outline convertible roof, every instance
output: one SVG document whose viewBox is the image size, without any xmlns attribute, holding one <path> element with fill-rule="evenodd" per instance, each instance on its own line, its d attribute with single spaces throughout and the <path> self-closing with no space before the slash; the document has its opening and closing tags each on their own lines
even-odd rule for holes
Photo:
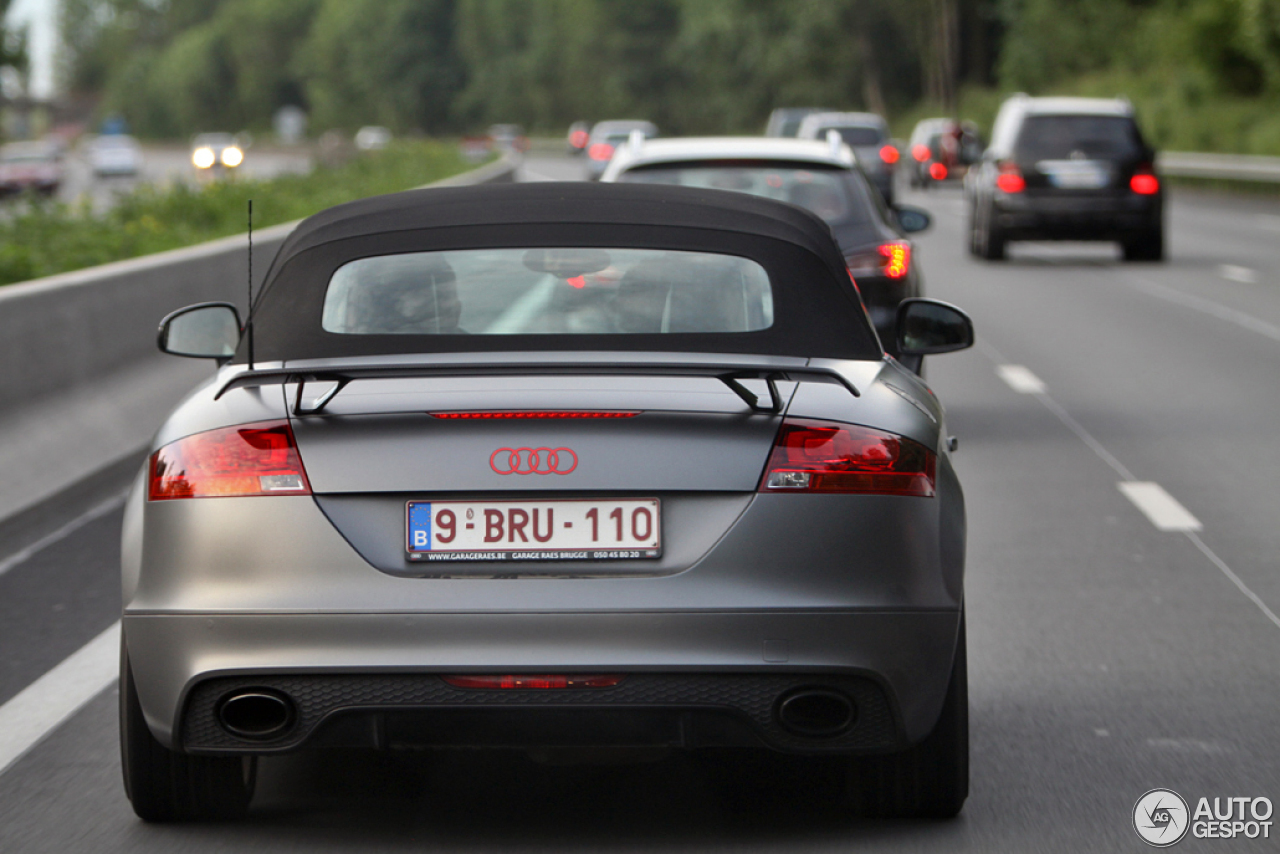
<svg viewBox="0 0 1280 854">
<path fill-rule="evenodd" d="M 567 182 L 540 182 L 420 189 L 362 199 L 330 208 L 302 221 L 284 242 L 275 259 L 267 278 L 297 255 L 314 247 L 346 239 L 440 228 L 544 225 L 550 237 L 583 225 L 652 226 L 701 229 L 773 238 L 795 244 L 822 257 L 841 276 L 845 265 L 825 221 L 803 208 L 743 193 L 662 185 Z"/>
<path fill-rule="evenodd" d="M 331 208 L 303 221 L 283 243 L 254 302 L 253 319 L 255 356 L 263 361 L 494 350 L 637 350 L 736 353 L 840 358 L 879 358 L 883 351 L 869 323 L 838 246 L 825 221 L 806 209 L 744 193 L 651 184 L 544 183 L 422 189 L 365 199 Z M 768 273 L 774 302 L 774 322 L 766 329 L 747 333 L 446 335 L 359 335 L 330 333 L 321 328 L 325 294 L 335 271 L 355 259 L 404 253 L 543 246 L 591 246 L 719 253 L 751 258 Z M 235 358 L 247 361 L 247 347 L 243 342 Z"/>
</svg>

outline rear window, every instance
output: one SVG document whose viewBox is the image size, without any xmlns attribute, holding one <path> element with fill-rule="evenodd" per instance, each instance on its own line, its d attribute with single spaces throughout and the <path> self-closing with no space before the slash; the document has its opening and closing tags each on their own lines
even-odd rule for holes
<svg viewBox="0 0 1280 854">
<path fill-rule="evenodd" d="M 869 225 L 874 215 L 871 202 L 858 187 L 859 182 L 851 171 L 776 161 L 725 160 L 721 161 L 703 161 L 643 167 L 625 172 L 618 176 L 618 182 L 663 184 L 743 192 L 805 207 L 831 224 L 850 225 Z"/>
<path fill-rule="evenodd" d="M 875 127 L 861 126 L 845 126 L 841 127 L 821 127 L 817 133 L 817 138 L 824 140 L 830 130 L 837 130 L 844 142 L 851 147 L 867 147 L 880 144 L 884 138 L 881 130 Z"/>
<path fill-rule="evenodd" d="M 1127 159 L 1141 157 L 1142 145 L 1136 126 L 1130 118 L 1118 116 L 1075 115 L 1027 116 L 1015 145 L 1015 158 L 1026 161 L 1080 159 Z"/>
<path fill-rule="evenodd" d="M 767 273 L 757 262 L 737 256 L 686 251 L 566 247 L 544 248 L 475 249 L 394 254 L 353 260 L 339 267 L 331 277 L 323 302 L 322 328 L 330 333 L 359 335 L 458 335 L 733 333 L 767 330 L 773 323 L 773 294 Z"/>
</svg>

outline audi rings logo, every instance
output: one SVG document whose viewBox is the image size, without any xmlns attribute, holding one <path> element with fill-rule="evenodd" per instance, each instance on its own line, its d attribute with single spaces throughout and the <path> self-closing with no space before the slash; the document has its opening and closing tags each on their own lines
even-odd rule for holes
<svg viewBox="0 0 1280 854">
<path fill-rule="evenodd" d="M 578 462 L 575 452 L 568 448 L 500 448 L 492 453 L 489 462 L 493 471 L 500 475 L 528 475 L 532 474 L 545 475 L 552 474 L 567 475 L 576 469 Z"/>
</svg>

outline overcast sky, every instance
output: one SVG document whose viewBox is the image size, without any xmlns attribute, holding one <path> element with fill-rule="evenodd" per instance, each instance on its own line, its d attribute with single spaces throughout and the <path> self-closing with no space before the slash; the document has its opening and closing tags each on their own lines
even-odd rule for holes
<svg viewBox="0 0 1280 854">
<path fill-rule="evenodd" d="M 56 46 L 56 19 L 58 0 L 13 0 L 6 21 L 11 26 L 27 25 L 29 33 L 29 46 L 32 63 L 32 94 L 37 97 L 50 97 L 54 92 L 54 66 Z"/>
</svg>

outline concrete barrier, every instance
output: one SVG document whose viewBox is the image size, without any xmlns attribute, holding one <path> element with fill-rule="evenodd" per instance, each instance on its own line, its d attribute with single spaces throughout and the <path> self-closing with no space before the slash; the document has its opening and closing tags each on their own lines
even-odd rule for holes
<svg viewBox="0 0 1280 854">
<path fill-rule="evenodd" d="M 31 402 L 131 367 L 144 360 L 161 358 L 156 349 L 156 326 L 165 313 L 195 302 L 218 300 L 235 303 L 243 313 L 247 298 L 247 242 L 244 234 L 193 246 L 0 288 L 0 416 Z M 277 249 L 296 223 L 289 223 L 254 232 L 255 293 Z M 507 182 L 514 181 L 518 163 L 504 159 L 436 183 L 430 186 Z"/>
</svg>

